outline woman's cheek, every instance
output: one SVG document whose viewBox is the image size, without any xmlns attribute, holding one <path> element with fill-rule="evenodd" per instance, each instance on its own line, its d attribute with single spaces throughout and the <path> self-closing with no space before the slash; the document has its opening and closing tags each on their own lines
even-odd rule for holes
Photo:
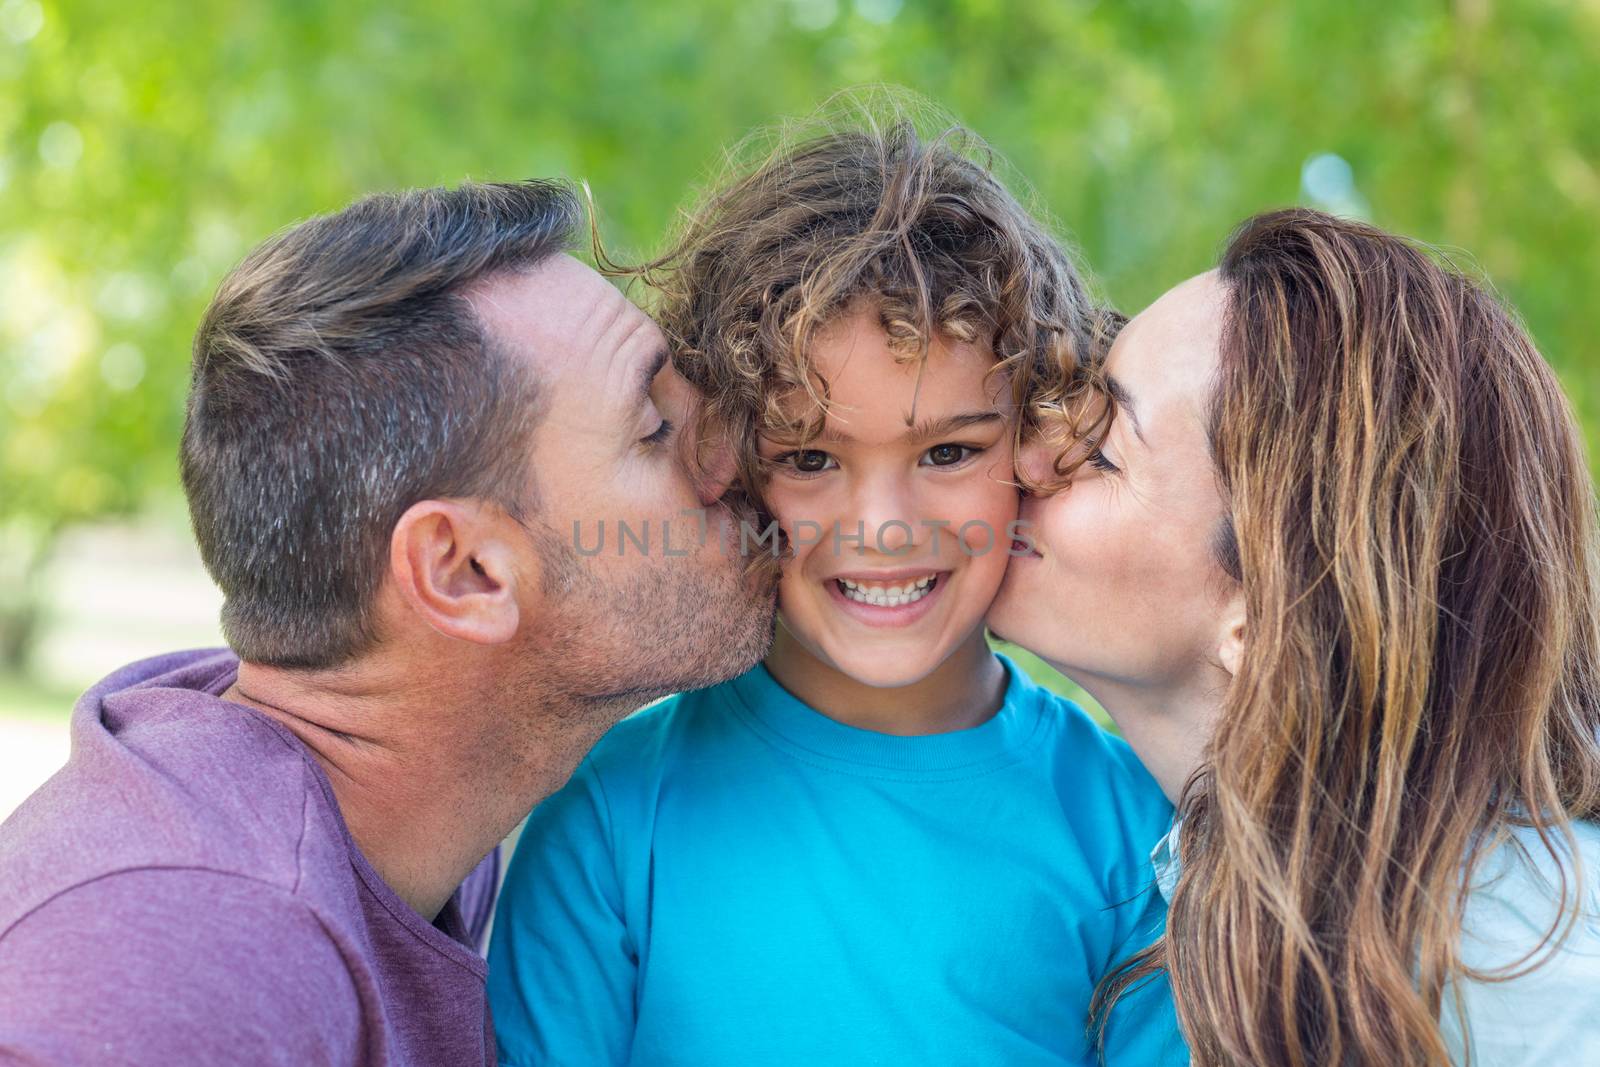
<svg viewBox="0 0 1600 1067">
<path fill-rule="evenodd" d="M 1029 531 L 1034 540 L 1047 556 L 1063 560 L 1072 560 L 1092 545 L 1104 541 L 1107 531 L 1103 529 L 1093 537 L 1095 523 L 1083 514 L 1083 494 L 1076 491 L 1078 486 L 1046 499 L 1043 506 L 1034 510 L 1035 526 Z"/>
</svg>

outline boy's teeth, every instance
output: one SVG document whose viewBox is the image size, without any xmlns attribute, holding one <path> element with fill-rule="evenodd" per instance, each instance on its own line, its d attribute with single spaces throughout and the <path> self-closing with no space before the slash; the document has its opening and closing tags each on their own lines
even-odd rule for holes
<svg viewBox="0 0 1600 1067">
<path fill-rule="evenodd" d="M 866 586 L 849 579 L 838 579 L 844 593 L 849 599 L 875 606 L 893 607 L 915 602 L 926 596 L 936 576 L 931 575 L 900 584 L 880 587 Z"/>
</svg>

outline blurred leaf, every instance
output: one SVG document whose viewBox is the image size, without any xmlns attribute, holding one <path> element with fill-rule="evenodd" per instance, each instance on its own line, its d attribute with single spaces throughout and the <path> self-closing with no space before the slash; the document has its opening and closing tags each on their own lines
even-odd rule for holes
<svg viewBox="0 0 1600 1067">
<path fill-rule="evenodd" d="M 1600 285 L 1600 8 L 1535 0 L 1279 5 L 1256 0 L 998 2 L 994 0 L 709 0 L 692 6 L 621 0 L 598 4 L 487 0 L 468 9 L 431 0 L 130 5 L 103 0 L 0 1 L 0 514 L 51 530 L 70 520 L 128 511 L 173 488 L 190 336 L 212 287 L 247 248 L 276 229 L 375 189 L 556 173 L 590 181 L 608 239 L 625 252 L 652 249 L 692 190 L 715 172 L 723 148 L 757 125 L 807 111 L 839 86 L 867 82 L 902 83 L 939 101 L 996 144 L 1121 304 L 1133 309 L 1209 263 L 1231 226 L 1253 211 L 1315 198 L 1301 183 L 1306 161 L 1329 154 L 1349 165 L 1338 204 L 1402 232 L 1464 251 L 1521 310 L 1576 400 L 1592 441 L 1600 440 L 1600 313 L 1591 295 Z"/>
</svg>

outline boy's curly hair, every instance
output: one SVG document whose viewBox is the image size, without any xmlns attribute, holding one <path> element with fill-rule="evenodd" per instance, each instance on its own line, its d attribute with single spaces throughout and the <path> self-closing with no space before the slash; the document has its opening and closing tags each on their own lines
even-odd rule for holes
<svg viewBox="0 0 1600 1067">
<path fill-rule="evenodd" d="M 974 134 L 954 124 L 925 139 L 903 110 L 884 121 L 854 106 L 847 121 L 802 135 L 787 129 L 757 165 L 740 169 L 689 213 L 663 256 L 629 271 L 656 291 L 655 314 L 673 346 L 678 370 L 707 396 L 698 433 L 733 443 L 742 488 L 760 511 L 766 475 L 757 447 L 762 433 L 805 443 L 820 432 L 828 407 L 828 385 L 810 364 L 809 351 L 816 335 L 859 300 L 871 300 L 893 347 L 909 362 L 923 359 L 934 330 L 953 340 L 989 346 L 1017 404 L 1016 437 L 1057 426 L 1071 396 L 1084 388 L 1081 373 L 1124 320 L 1094 299 L 1065 249 L 996 178 L 994 153 Z M 785 404 L 798 392 L 809 398 L 808 415 L 797 420 Z"/>
</svg>

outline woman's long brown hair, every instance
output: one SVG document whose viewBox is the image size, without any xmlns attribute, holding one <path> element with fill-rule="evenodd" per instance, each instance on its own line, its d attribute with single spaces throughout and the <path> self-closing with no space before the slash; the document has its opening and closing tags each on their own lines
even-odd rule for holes
<svg viewBox="0 0 1600 1067">
<path fill-rule="evenodd" d="M 1596 501 L 1577 426 L 1557 380 L 1518 322 L 1490 294 L 1408 241 L 1356 222 L 1294 209 L 1252 218 L 1233 235 L 1220 265 L 1227 306 L 1211 410 L 1211 448 L 1228 518 L 1215 536 L 1220 566 L 1244 591 L 1248 641 L 1205 758 L 1180 802 L 1182 867 L 1164 938 L 1112 976 L 1099 992 L 1098 1017 L 1129 987 L 1165 968 L 1196 1065 L 1445 1065 L 1452 1061 L 1438 1022 L 1455 978 L 1510 978 L 1547 959 L 1577 916 L 1580 869 L 1568 822 L 1600 813 L 1600 631 L 1597 627 Z M 1459 953 L 1464 904 L 1482 858 L 1516 827 L 1532 826 L 1560 867 L 1560 914 L 1542 942 L 1509 971 L 1467 972 Z"/>
</svg>

